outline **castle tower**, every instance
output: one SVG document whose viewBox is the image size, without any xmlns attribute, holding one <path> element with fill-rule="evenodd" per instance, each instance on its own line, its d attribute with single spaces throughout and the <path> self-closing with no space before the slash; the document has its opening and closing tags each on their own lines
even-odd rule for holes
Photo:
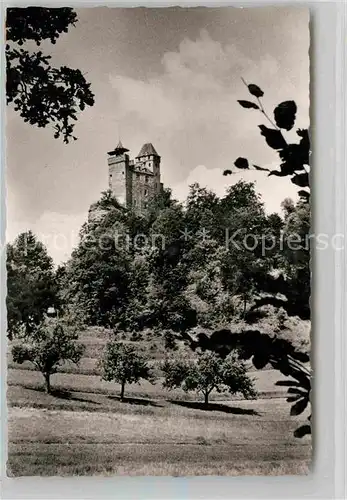
<svg viewBox="0 0 347 500">
<path fill-rule="evenodd" d="M 160 157 L 156 151 L 152 143 L 145 143 L 142 147 L 136 159 L 140 162 L 147 168 L 152 171 L 155 176 L 160 178 Z"/>
<path fill-rule="evenodd" d="M 121 141 L 120 141 L 113 151 L 108 152 L 109 158 L 108 157 L 109 177 L 109 188 L 120 203 L 127 206 L 131 206 L 132 200 L 132 178 L 131 171 L 129 167 L 130 162 L 128 152 L 129 150 L 122 145 Z"/>
<path fill-rule="evenodd" d="M 137 211 L 142 212 L 147 208 L 149 200 L 161 191 L 162 187 L 160 181 L 160 157 L 151 143 L 145 143 L 142 147 L 135 160 L 134 167 L 132 193 L 132 205 Z"/>
<path fill-rule="evenodd" d="M 108 153 L 109 183 L 109 188 L 118 201 L 125 206 L 133 209 L 140 214 L 145 212 L 151 199 L 162 191 L 163 187 L 160 181 L 160 157 L 151 143 L 144 144 L 135 160 L 130 160 L 128 153 L 130 151 L 122 145 L 120 140 L 115 149 Z"/>
</svg>

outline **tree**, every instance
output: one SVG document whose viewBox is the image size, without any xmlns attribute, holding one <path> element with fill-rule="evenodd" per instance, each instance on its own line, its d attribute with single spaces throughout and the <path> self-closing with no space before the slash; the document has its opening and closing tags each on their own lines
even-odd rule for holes
<svg viewBox="0 0 347 500">
<path fill-rule="evenodd" d="M 160 211 L 169 208 L 177 203 L 176 201 L 172 199 L 172 192 L 170 188 L 163 188 L 162 190 L 149 200 L 148 205 L 145 216 L 149 226 L 154 222 L 158 215 Z"/>
<path fill-rule="evenodd" d="M 65 276 L 66 289 L 64 295 L 66 303 L 74 304 L 74 309 L 82 311 L 88 325 L 96 325 L 108 327 L 114 327 L 118 319 L 127 307 L 127 299 L 129 291 L 129 276 L 132 259 L 127 244 L 127 228 L 125 222 L 126 213 L 124 208 L 120 207 L 116 199 L 107 192 L 102 195 L 100 200 L 90 207 L 87 223 L 80 230 L 80 241 L 66 265 Z"/>
<path fill-rule="evenodd" d="M 220 222 L 218 218 L 220 201 L 215 193 L 201 186 L 197 183 L 193 183 L 190 187 L 186 202 L 185 225 L 188 231 L 193 235 L 198 233 L 202 228 L 209 237 L 216 237 L 217 232 L 220 227 Z"/>
<path fill-rule="evenodd" d="M 53 262 L 47 251 L 46 247 L 40 242 L 32 232 L 28 231 L 19 235 L 13 243 L 7 245 L 6 265 L 7 271 L 7 314 L 8 334 L 10 339 L 15 335 L 21 333 L 30 334 L 35 327 L 40 324 L 49 306 L 59 308 L 58 287 L 54 275 Z"/>
<path fill-rule="evenodd" d="M 26 341 L 15 344 L 12 348 L 12 354 L 14 362 L 21 364 L 26 361 L 30 361 L 35 367 L 39 371 L 44 375 L 46 392 L 51 394 L 50 378 L 52 374 L 56 373 L 60 365 L 67 361 L 70 361 L 77 364 L 80 360 L 84 351 L 84 346 L 78 342 L 78 334 L 75 328 L 67 318 L 48 318 L 46 317 L 34 330 L 30 336 Z"/>
<path fill-rule="evenodd" d="M 53 125 L 55 138 L 62 136 L 65 143 L 77 138 L 73 135 L 75 121 L 79 112 L 84 110 L 86 106 L 94 106 L 94 96 L 81 71 L 64 66 L 57 68 L 50 64 L 51 56 L 44 55 L 42 51 L 33 51 L 21 48 L 25 42 L 34 42 L 38 47 L 45 40 L 50 40 L 53 45 L 61 34 L 68 31 L 70 25 L 75 26 L 77 19 L 76 13 L 70 8 L 26 7 L 28 8 L 8 8 L 6 20 L 6 86 L 7 104 L 13 104 L 15 109 L 26 122 L 39 127 L 46 127 L 49 123 Z"/>
<path fill-rule="evenodd" d="M 121 385 L 120 400 L 124 401 L 125 384 L 129 384 L 137 383 L 142 379 L 153 381 L 153 377 L 146 361 L 144 357 L 136 351 L 135 347 L 131 345 L 119 342 L 109 342 L 106 347 L 103 358 L 100 361 L 100 367 L 102 371 L 102 377 L 104 380 L 117 382 Z"/>
<path fill-rule="evenodd" d="M 283 272 L 285 279 L 286 286 L 285 295 L 292 311 L 296 313 L 299 317 L 306 319 L 310 319 L 310 294 L 311 296 L 310 275 L 310 208 L 309 204 L 300 199 L 292 211 L 287 211 L 285 215 L 283 233 L 283 237 L 285 244 L 282 252 L 281 252 Z"/>
<path fill-rule="evenodd" d="M 223 292 L 228 294 L 230 298 L 237 298 L 242 303 L 240 316 L 245 317 L 247 307 L 252 301 L 257 283 L 263 279 L 272 264 L 269 254 L 263 255 L 261 241 L 272 231 L 260 197 L 256 192 L 254 183 L 240 181 L 229 188 L 226 196 L 219 200 L 207 193 L 203 194 L 201 189 L 198 198 L 195 190 L 195 204 L 199 209 L 195 215 L 195 220 L 201 221 L 195 247 L 198 248 L 203 243 L 210 242 L 210 251 L 203 260 L 194 258 L 190 265 L 196 269 L 199 265 L 201 273 L 205 273 L 205 267 L 217 262 L 220 270 L 221 283 Z M 203 235 L 207 227 L 208 239 L 201 241 L 201 232 Z M 218 250 L 211 252 L 213 242 Z M 188 221 L 191 214 L 188 205 L 187 216 Z M 210 207 L 207 212 L 206 206 Z M 198 204 L 196 198 L 200 199 Z M 194 248 L 192 254 L 196 253 Z M 214 254 L 219 255 L 217 259 Z"/>
<path fill-rule="evenodd" d="M 240 393 L 247 399 L 256 397 L 253 381 L 248 377 L 245 365 L 237 359 L 236 354 L 231 354 L 224 360 L 216 353 L 208 351 L 199 355 L 196 362 L 185 362 L 181 360 L 166 360 L 162 366 L 165 377 L 163 385 L 170 389 L 181 386 L 184 391 L 195 391 L 203 394 L 204 400 L 204 404 L 208 406 L 209 396 L 213 390 L 220 392 L 226 391 L 232 394 Z"/>
<path fill-rule="evenodd" d="M 150 228 L 149 235 L 151 246 L 148 251 L 147 257 L 149 277 L 146 295 L 146 307 L 139 319 L 140 324 L 160 331 L 171 330 L 179 332 L 183 339 L 185 332 L 196 324 L 195 313 L 184 294 L 187 285 L 188 267 L 183 258 L 185 250 L 184 231 L 184 213 L 182 205 L 176 204 L 161 211 Z"/>
</svg>

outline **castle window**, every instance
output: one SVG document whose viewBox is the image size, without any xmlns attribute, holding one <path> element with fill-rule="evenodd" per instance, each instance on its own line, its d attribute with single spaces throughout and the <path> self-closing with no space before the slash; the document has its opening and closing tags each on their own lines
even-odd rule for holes
<svg viewBox="0 0 347 500">
<path fill-rule="evenodd" d="M 122 171 L 123 176 L 124 175 L 124 171 Z"/>
<path fill-rule="evenodd" d="M 144 195 L 147 196 L 148 192 L 146 188 L 144 191 Z"/>
<path fill-rule="evenodd" d="M 145 176 L 145 182 L 148 183 L 148 176 Z"/>
<path fill-rule="evenodd" d="M 136 206 L 136 200 L 134 200 L 134 206 Z"/>
<path fill-rule="evenodd" d="M 144 208 L 146 209 L 148 205 L 147 202 L 144 202 L 143 205 Z"/>
<path fill-rule="evenodd" d="M 136 175 L 137 178 L 141 177 L 140 176 L 139 172 L 137 172 Z"/>
</svg>

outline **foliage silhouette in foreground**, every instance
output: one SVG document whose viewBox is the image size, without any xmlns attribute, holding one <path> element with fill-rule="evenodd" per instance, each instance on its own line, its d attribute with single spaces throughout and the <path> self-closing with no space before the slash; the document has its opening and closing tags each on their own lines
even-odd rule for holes
<svg viewBox="0 0 347 500">
<path fill-rule="evenodd" d="M 255 97 L 258 102 L 242 100 L 237 101 L 243 108 L 256 110 L 260 111 L 270 124 L 271 128 L 263 124 L 259 125 L 259 129 L 267 144 L 279 154 L 280 162 L 280 170 L 271 170 L 268 175 L 272 176 L 285 177 L 289 176 L 292 183 L 302 188 L 306 188 L 299 191 L 299 196 L 306 201 L 309 199 L 309 167 L 310 145 L 309 135 L 307 129 L 298 129 L 296 133 L 299 139 L 299 143 L 289 143 L 285 138 L 283 134 L 283 130 L 288 131 L 292 130 L 295 124 L 297 109 L 295 101 L 285 101 L 281 103 L 275 108 L 273 114 L 275 119 L 271 119 L 265 110 L 261 98 L 265 94 L 259 87 L 253 84 L 248 84 L 243 80 L 251 95 Z M 239 157 L 233 164 L 239 169 L 249 169 L 250 165 L 246 158 Z M 255 165 L 254 165 L 255 170 L 269 170 Z"/>
<path fill-rule="evenodd" d="M 161 366 L 165 376 L 163 386 L 170 389 L 181 387 L 185 392 L 194 391 L 202 394 L 204 398 L 204 403 L 207 407 L 209 396 L 212 391 L 223 392 L 228 392 L 232 394 L 240 393 L 247 399 L 256 397 L 256 392 L 254 388 L 253 382 L 247 374 L 246 366 L 239 360 L 235 354 L 230 354 L 224 359 L 214 352 L 207 351 L 199 355 L 196 362 L 183 360 L 176 358 L 166 360 Z"/>
<path fill-rule="evenodd" d="M 88 83 L 79 69 L 73 69 L 63 65 L 59 68 L 50 65 L 51 56 L 45 54 L 41 51 L 34 51 L 21 48 L 26 41 L 33 41 L 38 47 L 45 40 L 50 40 L 53 45 L 61 34 L 68 31 L 70 25 L 75 26 L 77 19 L 76 13 L 70 8 L 55 8 L 35 7 L 19 8 L 7 8 L 6 25 L 6 88 L 7 104 L 13 104 L 16 112 L 27 122 L 38 127 L 45 127 L 49 124 L 53 125 L 55 138 L 62 137 L 65 143 L 76 138 L 73 134 L 78 114 L 88 106 L 94 106 L 94 96 Z"/>
<path fill-rule="evenodd" d="M 46 317 L 34 330 L 26 340 L 15 344 L 12 348 L 13 361 L 20 364 L 26 361 L 30 361 L 35 367 L 39 371 L 44 375 L 46 392 L 51 394 L 50 376 L 55 373 L 62 364 L 67 361 L 78 364 L 84 352 L 84 346 L 78 342 L 78 334 L 75 327 L 71 325 L 69 320 L 64 318 L 50 318 Z"/>
<path fill-rule="evenodd" d="M 102 377 L 104 380 L 117 382 L 121 385 L 120 400 L 124 400 L 125 385 L 128 384 L 138 383 L 141 379 L 148 380 L 152 382 L 154 379 L 151 373 L 148 365 L 144 357 L 138 352 L 134 346 L 120 342 L 111 342 L 107 344 L 103 357 L 100 361 L 99 365 L 102 372 Z"/>
<path fill-rule="evenodd" d="M 243 80 L 251 95 L 255 96 L 258 101 L 238 101 L 243 108 L 259 110 L 272 126 L 270 128 L 262 124 L 258 126 L 268 146 L 277 151 L 281 162 L 279 170 L 273 170 L 269 172 L 268 176 L 290 177 L 292 183 L 302 188 L 298 193 L 301 199 L 297 207 L 297 213 L 300 217 L 293 218 L 293 213 L 287 212 L 286 230 L 290 233 L 294 226 L 295 234 L 302 234 L 305 238 L 309 234 L 310 212 L 308 202 L 310 197 L 309 186 L 309 167 L 310 145 L 308 129 L 298 129 L 296 133 L 300 140 L 296 143 L 288 143 L 283 134 L 283 130 L 290 131 L 295 125 L 297 107 L 295 101 L 286 101 L 279 104 L 274 111 L 274 121 L 269 117 L 260 99 L 265 94 L 259 87 L 253 84 L 248 84 Z M 286 376 L 290 376 L 292 380 L 277 382 L 277 385 L 288 386 L 288 394 L 287 401 L 294 403 L 291 409 L 291 415 L 299 415 L 305 411 L 310 402 L 311 382 L 311 373 L 304 364 L 309 361 L 309 356 L 295 352 L 292 345 L 280 339 L 273 339 L 256 331 L 248 331 L 231 341 L 230 332 L 226 330 L 214 333 L 215 338 L 203 339 L 213 349 L 221 349 L 221 342 L 228 345 L 227 349 L 234 348 L 236 342 L 243 353 L 244 359 L 252 359 L 255 368 L 262 368 L 269 364 Z M 284 293 L 283 286 L 285 280 L 272 280 L 272 295 L 263 298 L 255 303 L 254 309 L 266 304 L 285 308 L 287 312 L 301 310 L 301 318 L 309 314 L 310 276 L 309 260 L 310 256 L 309 249 L 304 246 L 299 252 L 290 252 L 285 260 L 286 276 L 292 277 L 292 286 L 286 287 L 285 300 L 279 299 L 277 293 Z M 309 422 L 295 431 L 294 435 L 299 438 L 311 433 L 311 426 Z M 248 169 L 249 165 L 248 159 L 239 157 L 234 163 L 237 168 Z M 304 307 L 300 304 L 302 297 L 302 290 L 304 290 Z M 296 212 L 294 206 L 292 212 Z"/>
</svg>

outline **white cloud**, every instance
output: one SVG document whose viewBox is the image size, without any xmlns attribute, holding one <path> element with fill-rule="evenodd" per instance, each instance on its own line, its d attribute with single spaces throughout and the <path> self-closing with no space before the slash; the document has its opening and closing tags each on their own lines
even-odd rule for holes
<svg viewBox="0 0 347 500">
<path fill-rule="evenodd" d="M 189 186 L 194 183 L 198 183 L 202 187 L 208 188 L 219 196 L 225 196 L 228 185 L 225 179 L 225 176 L 223 180 L 222 172 L 218 169 L 208 169 L 203 165 L 199 165 L 192 170 L 184 181 L 173 185 L 172 190 L 173 197 L 181 202 L 185 200 L 189 192 Z"/>
<path fill-rule="evenodd" d="M 208 169 L 203 165 L 199 165 L 191 171 L 185 181 L 173 185 L 172 188 L 174 198 L 184 202 L 189 192 L 189 186 L 197 181 L 201 187 L 205 187 L 216 193 L 218 197 L 223 197 L 226 193 L 227 188 L 241 180 L 248 182 L 255 182 L 256 190 L 260 193 L 265 204 L 265 208 L 268 213 L 276 212 L 280 212 L 282 201 L 288 197 L 296 201 L 298 197 L 297 192 L 298 188 L 289 181 L 291 180 L 275 177 L 269 177 L 263 172 L 256 172 L 253 170 L 246 172 L 236 171 L 230 176 L 223 176 L 220 169 Z M 276 168 L 276 164 L 268 165 L 267 168 Z"/>
<path fill-rule="evenodd" d="M 237 103 L 237 99 L 252 99 L 241 80 L 241 76 L 248 82 L 254 82 L 264 87 L 264 103 L 269 112 L 280 102 L 286 99 L 294 99 L 299 103 L 298 126 L 307 126 L 308 118 L 307 92 L 302 93 L 302 88 L 298 89 L 280 68 L 280 61 L 266 53 L 258 60 L 251 60 L 234 45 L 223 45 L 210 37 L 207 31 L 203 30 L 197 40 L 184 39 L 180 44 L 177 51 L 165 53 L 162 58 L 162 72 L 145 81 L 118 75 L 110 75 L 110 83 L 118 95 L 119 115 L 125 129 L 129 130 L 139 142 L 152 141 L 163 158 L 163 181 L 169 185 L 187 181 L 187 175 L 191 178 L 191 165 L 205 164 L 207 170 L 229 168 L 238 156 L 246 156 L 253 162 L 262 165 L 273 162 L 276 158 L 276 153 L 267 146 L 260 134 L 257 125 L 267 119 L 257 111 L 244 109 Z"/>
</svg>

